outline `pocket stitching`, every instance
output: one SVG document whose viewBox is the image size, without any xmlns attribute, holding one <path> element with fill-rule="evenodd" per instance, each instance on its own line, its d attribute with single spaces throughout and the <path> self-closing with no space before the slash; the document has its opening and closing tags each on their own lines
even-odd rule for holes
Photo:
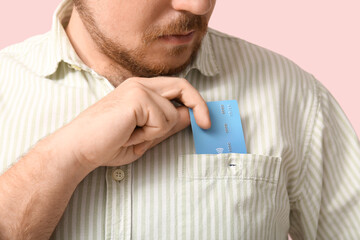
<svg viewBox="0 0 360 240">
<path fill-rule="evenodd" d="M 178 176 L 182 179 L 187 180 L 199 180 L 203 181 L 210 180 L 228 180 L 247 181 L 251 181 L 266 182 L 272 184 L 278 184 L 278 178 L 280 173 L 281 157 L 270 156 L 266 155 L 250 154 L 240 154 L 238 160 L 242 160 L 242 163 L 252 163 L 253 165 L 255 161 L 262 164 L 267 164 L 263 161 L 259 161 L 259 159 L 265 159 L 263 158 L 271 159 L 271 164 L 276 164 L 273 166 L 270 165 L 266 168 L 273 168 L 275 171 L 267 177 L 263 177 L 233 176 L 200 176 L 191 174 L 188 168 L 189 157 L 193 156 L 199 158 L 203 161 L 209 159 L 212 161 L 216 158 L 220 160 L 219 157 L 221 157 L 221 160 L 227 161 L 228 160 L 234 160 L 237 154 L 231 153 L 233 154 L 225 154 L 221 156 L 219 155 L 207 154 L 199 155 L 195 154 L 191 154 L 181 155 L 180 158 L 182 162 L 181 176 Z M 249 162 L 252 158 L 254 162 Z M 209 164 L 213 163 L 211 162 Z"/>
</svg>

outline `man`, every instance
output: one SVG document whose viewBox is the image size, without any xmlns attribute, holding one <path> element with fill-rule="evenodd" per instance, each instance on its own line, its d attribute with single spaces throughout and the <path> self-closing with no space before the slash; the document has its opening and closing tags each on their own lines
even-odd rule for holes
<svg viewBox="0 0 360 240">
<path fill-rule="evenodd" d="M 331 94 L 312 76 L 287 59 L 263 48 L 207 28 L 207 24 L 215 5 L 215 0 L 165 0 L 105 1 L 65 0 L 55 13 L 52 31 L 2 50 L 0 54 L 0 159 L 2 174 L 0 178 L 0 239 L 159 239 L 285 239 L 289 233 L 293 239 L 356 239 L 360 237 L 360 176 L 360 144 L 350 124 Z M 192 107 L 197 124 L 206 130 L 212 124 L 205 101 L 230 100 L 238 101 L 248 154 L 195 154 L 188 109 Z"/>
</svg>

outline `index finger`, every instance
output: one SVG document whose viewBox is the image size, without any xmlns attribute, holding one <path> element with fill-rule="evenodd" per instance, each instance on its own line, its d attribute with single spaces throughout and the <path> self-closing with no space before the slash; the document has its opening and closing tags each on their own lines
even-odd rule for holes
<svg viewBox="0 0 360 240">
<path fill-rule="evenodd" d="M 200 94 L 186 79 L 173 77 L 156 77 L 154 78 L 134 78 L 133 80 L 141 84 L 147 88 L 155 92 L 161 96 L 169 100 L 176 99 L 180 100 L 186 107 L 193 109 L 194 115 L 196 122 L 201 128 L 206 129 L 211 128 L 211 122 L 207 105 L 205 101 Z"/>
</svg>

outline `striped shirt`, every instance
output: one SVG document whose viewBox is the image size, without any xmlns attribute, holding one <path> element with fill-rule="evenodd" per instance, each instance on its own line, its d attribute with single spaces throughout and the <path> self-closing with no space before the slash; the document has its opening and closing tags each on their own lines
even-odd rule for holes
<svg viewBox="0 0 360 240">
<path fill-rule="evenodd" d="M 350 123 L 334 98 L 314 76 L 306 72 L 287 58 L 249 42 L 209 29 L 196 58 L 179 76 L 187 79 L 201 94 L 206 101 L 229 100 L 235 98 L 238 102 L 248 154 L 195 154 L 191 127 L 179 132 L 147 152 L 138 160 L 130 164 L 118 167 L 100 167 L 89 174 L 77 187 L 51 238 L 56 239 L 276 239 L 286 239 L 289 233 L 293 239 L 360 239 L 360 143 Z M 39 140 L 72 120 L 82 111 L 115 89 L 108 80 L 85 65 L 76 54 L 68 39 L 63 26 L 67 24 L 71 13 L 72 1 L 66 0 L 56 10 L 51 31 L 2 50 L 0 54 L 0 171 L 4 172 L 34 145 Z"/>
</svg>

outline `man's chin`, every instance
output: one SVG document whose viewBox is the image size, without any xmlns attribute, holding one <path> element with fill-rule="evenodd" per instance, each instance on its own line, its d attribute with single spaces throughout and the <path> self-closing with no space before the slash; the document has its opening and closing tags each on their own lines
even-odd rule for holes
<svg viewBox="0 0 360 240">
<path fill-rule="evenodd" d="M 162 76 L 169 75 L 174 75 L 179 73 L 186 69 L 186 68 L 193 60 L 195 58 L 198 51 L 199 47 L 197 47 L 193 49 L 186 48 L 180 49 L 181 48 L 173 49 L 171 53 L 172 54 L 166 54 L 166 57 L 163 56 L 161 59 L 162 59 L 161 63 L 156 64 L 154 65 L 158 65 L 158 68 L 152 69 L 159 73 L 157 74 Z M 156 71 L 159 70 L 161 71 Z"/>
<path fill-rule="evenodd" d="M 167 62 L 155 64 L 149 67 L 143 67 L 141 77 L 147 77 L 166 76 L 175 75 L 181 72 L 186 69 L 186 67 L 190 64 L 191 60 L 192 59 L 190 59 L 185 62 L 181 63 L 183 64 L 172 65 Z"/>
<path fill-rule="evenodd" d="M 175 75 L 179 73 L 185 69 L 192 61 L 195 57 L 200 47 L 201 42 L 197 42 L 191 46 L 186 46 L 186 45 L 169 48 L 165 47 L 154 46 L 148 49 L 151 51 L 146 51 L 138 49 L 130 52 L 124 51 L 113 59 L 117 59 L 118 64 L 127 69 L 133 76 L 144 77 L 166 76 Z"/>
<path fill-rule="evenodd" d="M 188 65 L 189 65 L 191 61 L 188 61 L 182 64 L 182 65 L 170 68 L 168 70 L 161 73 L 160 76 L 166 76 L 175 75 L 180 73 L 185 70 Z"/>
</svg>

